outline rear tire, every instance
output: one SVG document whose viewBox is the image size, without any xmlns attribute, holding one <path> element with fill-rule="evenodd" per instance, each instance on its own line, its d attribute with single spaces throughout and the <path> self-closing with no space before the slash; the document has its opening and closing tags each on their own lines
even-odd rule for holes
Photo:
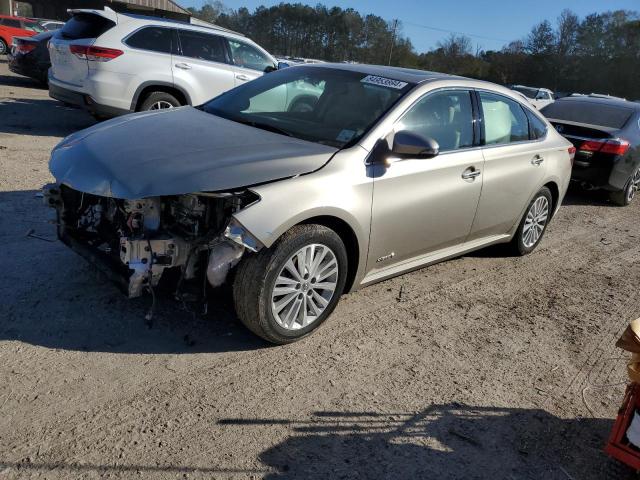
<svg viewBox="0 0 640 480">
<path fill-rule="evenodd" d="M 640 167 L 638 167 L 633 173 L 628 180 L 624 190 L 610 193 L 610 198 L 612 202 L 619 206 L 626 206 L 630 205 L 633 200 L 636 196 L 640 190 Z"/>
<path fill-rule="evenodd" d="M 144 111 L 156 110 L 174 108 L 182 106 L 182 103 L 174 96 L 168 93 L 164 92 L 152 92 L 148 95 L 147 95 L 139 110 Z"/>
<path fill-rule="evenodd" d="M 240 263 L 235 273 L 233 289 L 234 304 L 239 318 L 246 327 L 260 337 L 274 344 L 287 344 L 301 339 L 310 334 L 326 320 L 335 308 L 345 287 L 348 264 L 346 249 L 341 239 L 333 230 L 321 225 L 298 225 L 289 230 L 270 248 L 265 248 L 256 254 L 247 254 Z"/>
<path fill-rule="evenodd" d="M 7 55 L 8 53 L 8 47 L 6 42 L 1 38 L 0 39 L 0 55 Z"/>
<path fill-rule="evenodd" d="M 525 213 L 511 242 L 510 246 L 513 253 L 520 256 L 526 255 L 534 251 L 542 239 L 552 215 L 553 199 L 551 192 L 547 187 L 543 187 L 534 197 L 527 208 Z"/>
</svg>

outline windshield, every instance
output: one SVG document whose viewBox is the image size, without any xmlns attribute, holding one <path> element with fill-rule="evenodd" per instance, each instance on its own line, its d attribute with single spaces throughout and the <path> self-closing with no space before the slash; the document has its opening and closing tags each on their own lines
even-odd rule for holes
<svg viewBox="0 0 640 480">
<path fill-rule="evenodd" d="M 40 33 L 46 31 L 44 27 L 42 27 L 39 23 L 35 22 L 24 22 L 24 29 L 30 31 L 32 31 Z"/>
<path fill-rule="evenodd" d="M 322 67 L 295 66 L 265 75 L 253 81 L 219 96 L 202 107 L 206 112 L 231 120 L 302 139 L 341 148 L 358 140 L 402 97 L 415 85 L 409 83 L 363 73 Z"/>
<path fill-rule="evenodd" d="M 538 89 L 528 87 L 514 86 L 512 89 L 521 93 L 530 99 L 536 99 L 539 91 Z"/>
</svg>

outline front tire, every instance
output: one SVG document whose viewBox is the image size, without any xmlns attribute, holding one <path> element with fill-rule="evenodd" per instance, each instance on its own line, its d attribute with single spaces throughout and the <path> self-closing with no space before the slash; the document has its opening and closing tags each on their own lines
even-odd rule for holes
<svg viewBox="0 0 640 480">
<path fill-rule="evenodd" d="M 6 42 L 1 38 L 0 39 L 0 55 L 7 55 L 8 53 L 8 47 Z"/>
<path fill-rule="evenodd" d="M 638 191 L 640 191 L 640 167 L 638 167 L 634 173 L 630 177 L 623 191 L 613 192 L 609 195 L 612 202 L 619 206 L 628 206 L 633 200 L 636 196 Z"/>
<path fill-rule="evenodd" d="M 552 214 L 553 199 L 550 191 L 547 187 L 543 187 L 534 197 L 529 205 L 511 242 L 511 250 L 517 255 L 526 255 L 532 252 L 538 245 L 543 237 Z"/>
<path fill-rule="evenodd" d="M 287 344 L 301 339 L 317 329 L 332 313 L 345 287 L 348 264 L 346 249 L 340 237 L 332 230 L 323 225 L 297 225 L 287 232 L 270 248 L 265 248 L 256 254 L 249 254 L 244 257 L 235 273 L 233 295 L 236 311 L 240 320 L 253 333 L 274 344 Z"/>
<path fill-rule="evenodd" d="M 176 97 L 168 93 L 164 92 L 151 92 L 145 99 L 140 108 L 140 111 L 145 111 L 166 109 L 179 107 L 183 105 Z"/>
</svg>

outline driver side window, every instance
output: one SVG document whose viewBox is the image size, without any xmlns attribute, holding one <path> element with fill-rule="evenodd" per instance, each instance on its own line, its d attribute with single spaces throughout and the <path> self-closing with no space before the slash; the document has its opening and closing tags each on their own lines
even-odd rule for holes
<svg viewBox="0 0 640 480">
<path fill-rule="evenodd" d="M 452 151 L 473 146 L 473 118 L 471 96 L 470 92 L 465 90 L 454 90 L 450 91 L 444 91 L 428 94 L 411 107 L 405 114 L 398 124 L 396 131 L 408 131 L 426 138 L 431 138 L 437 142 L 441 152 Z"/>
<path fill-rule="evenodd" d="M 271 59 L 257 49 L 247 44 L 237 41 L 229 39 L 228 41 L 232 55 L 234 64 L 240 67 L 264 72 L 269 68 L 276 68 L 276 67 Z"/>
</svg>

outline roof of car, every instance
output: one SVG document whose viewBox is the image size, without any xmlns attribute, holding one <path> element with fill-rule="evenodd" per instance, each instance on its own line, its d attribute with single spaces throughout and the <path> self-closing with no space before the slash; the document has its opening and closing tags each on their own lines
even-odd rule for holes
<svg viewBox="0 0 640 480">
<path fill-rule="evenodd" d="M 640 111 L 640 104 L 615 97 L 584 95 L 576 96 L 570 96 L 561 98 L 556 102 L 583 102 L 609 105 L 629 108 Z"/>
<path fill-rule="evenodd" d="M 5 15 L 0 15 L 0 18 L 6 18 L 13 19 L 30 22 L 34 22 L 35 24 L 35 20 L 29 18 L 17 16 Z"/>
<path fill-rule="evenodd" d="M 407 68 L 386 66 L 377 65 L 361 64 L 329 63 L 321 63 L 317 64 L 303 64 L 306 66 L 316 68 L 331 68 L 352 71 L 370 75 L 391 77 L 395 80 L 411 83 L 420 83 L 425 81 L 447 79 L 452 78 L 460 79 L 464 77 L 441 73 Z"/>
</svg>

